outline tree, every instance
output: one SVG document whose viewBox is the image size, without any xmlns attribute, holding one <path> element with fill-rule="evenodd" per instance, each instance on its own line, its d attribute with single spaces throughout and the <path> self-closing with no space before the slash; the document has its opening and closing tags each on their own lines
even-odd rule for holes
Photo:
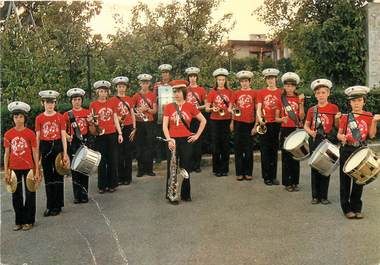
<svg viewBox="0 0 380 265">
<path fill-rule="evenodd" d="M 317 1 L 311 0 L 294 1 L 272 0 L 267 0 L 257 11 L 263 21 L 273 29 L 273 33 L 285 40 L 285 44 L 292 50 L 292 58 L 297 72 L 302 76 L 304 80 L 310 81 L 316 78 L 325 77 L 330 79 L 336 84 L 343 86 L 365 82 L 365 66 L 366 56 L 365 33 L 365 14 L 363 7 L 365 1 L 359 0 L 349 1 L 341 0 L 337 1 L 329 0 L 321 0 Z"/>
</svg>

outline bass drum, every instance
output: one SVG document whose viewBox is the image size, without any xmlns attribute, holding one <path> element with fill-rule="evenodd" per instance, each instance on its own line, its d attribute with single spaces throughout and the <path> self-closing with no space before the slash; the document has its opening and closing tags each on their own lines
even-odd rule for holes
<svg viewBox="0 0 380 265">
<path fill-rule="evenodd" d="M 339 164 L 339 160 L 340 156 L 339 152 L 339 148 L 326 139 L 320 143 L 314 151 L 308 162 L 309 166 L 315 169 L 320 173 L 325 176 L 329 176 L 335 171 Z"/>
<path fill-rule="evenodd" d="M 77 151 L 74 156 L 71 166 L 71 170 L 76 171 L 89 176 L 93 173 L 95 172 L 99 165 L 101 160 L 101 155 L 100 153 L 89 148 L 83 145 L 77 150 Z"/>
<path fill-rule="evenodd" d="M 352 153 L 345 163 L 343 168 L 343 172 L 353 178 L 356 184 L 363 185 L 368 184 L 376 179 L 378 174 L 380 171 L 380 165 L 379 156 L 376 155 L 374 151 L 367 147 L 362 147 Z"/>
<path fill-rule="evenodd" d="M 284 142 L 283 147 L 283 149 L 291 153 L 293 159 L 298 160 L 304 160 L 308 158 L 310 154 L 309 141 L 308 143 L 309 137 L 305 130 L 301 129 L 302 130 L 297 130 L 293 132 L 288 136 Z"/>
</svg>

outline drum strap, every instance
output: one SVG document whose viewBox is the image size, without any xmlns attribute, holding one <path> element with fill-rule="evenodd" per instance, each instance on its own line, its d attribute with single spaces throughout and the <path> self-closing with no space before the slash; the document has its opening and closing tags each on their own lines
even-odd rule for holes
<svg viewBox="0 0 380 265">
<path fill-rule="evenodd" d="M 359 144 L 362 144 L 363 142 L 362 140 L 360 131 L 356 120 L 353 113 L 351 112 L 349 113 L 348 114 L 348 127 L 350 128 L 353 138 L 359 142 Z"/>
<path fill-rule="evenodd" d="M 131 110 L 130 107 L 120 96 L 116 96 L 123 104 L 123 105 L 127 107 L 128 110 L 131 114 Z"/>
<path fill-rule="evenodd" d="M 138 93 L 141 97 L 143 100 L 149 107 L 150 108 L 152 109 L 153 108 L 149 102 L 144 95 L 139 92 Z"/>
<path fill-rule="evenodd" d="M 184 119 L 182 114 L 180 110 L 179 111 L 179 107 L 174 101 L 173 105 L 174 104 L 177 114 L 181 120 L 181 121 L 187 130 L 191 132 L 193 135 L 193 132 L 191 131 L 189 126 Z"/>
<path fill-rule="evenodd" d="M 224 97 L 218 89 L 216 87 L 216 92 L 220 97 L 223 101 L 227 108 L 228 108 L 229 104 L 229 103 Z"/>
<path fill-rule="evenodd" d="M 284 105 L 284 109 L 285 111 L 288 115 L 291 120 L 298 126 L 300 123 L 300 122 L 292 107 L 290 105 L 285 95 L 282 95 L 281 98 L 282 104 Z"/>
<path fill-rule="evenodd" d="M 319 118 L 318 107 L 316 106 L 314 106 L 313 109 L 314 123 L 315 127 L 317 130 L 317 134 L 321 135 L 319 136 L 324 136 L 325 134 L 324 130 L 323 125 Z"/>
<path fill-rule="evenodd" d="M 190 87 L 189 88 L 190 91 L 197 101 L 198 105 L 201 106 L 201 102 L 197 95 L 192 91 Z"/>
<path fill-rule="evenodd" d="M 75 136 L 81 141 L 83 141 L 83 137 L 81 133 L 78 125 L 75 118 L 73 113 L 71 109 L 69 112 L 68 110 L 69 121 L 70 119 L 71 126 L 74 130 Z"/>
</svg>

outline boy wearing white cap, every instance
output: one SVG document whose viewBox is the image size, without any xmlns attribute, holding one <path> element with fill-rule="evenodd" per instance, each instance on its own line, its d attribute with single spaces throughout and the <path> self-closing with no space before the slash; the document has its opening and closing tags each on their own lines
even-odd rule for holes
<svg viewBox="0 0 380 265">
<path fill-rule="evenodd" d="M 64 113 L 63 117 L 66 123 L 68 134 L 69 143 L 68 150 L 71 161 L 72 161 L 76 152 L 83 144 L 87 144 L 89 128 L 88 118 L 90 114 L 89 110 L 82 107 L 85 91 L 80 88 L 71 88 L 66 93 L 70 100 L 71 106 L 72 104 L 72 109 Z M 88 176 L 73 170 L 71 170 L 73 188 L 74 202 L 75 204 L 80 203 L 88 203 L 88 182 L 89 178 Z"/>
<path fill-rule="evenodd" d="M 4 174 L 6 183 L 10 183 L 11 179 L 11 171 L 13 171 L 17 178 L 17 186 L 16 190 L 12 195 L 12 201 L 15 214 L 15 226 L 12 230 L 17 231 L 21 229 L 26 230 L 31 229 L 35 221 L 36 203 L 36 193 L 25 189 L 25 202 L 24 204 L 23 191 L 23 179 L 24 181 L 24 186 L 26 189 L 26 179 L 29 174 L 30 170 L 34 170 L 34 180 L 38 183 L 41 181 L 37 145 L 35 133 L 25 126 L 26 122 L 26 115 L 30 110 L 30 106 L 24 102 L 16 101 L 8 104 L 8 109 L 11 113 L 14 127 L 5 132 L 4 137 L 4 146 L 5 150 L 4 155 Z"/>
<path fill-rule="evenodd" d="M 339 125 L 338 138 L 342 144 L 340 148 L 340 199 L 341 207 L 346 218 L 351 219 L 362 219 L 362 202 L 361 198 L 364 185 L 357 184 L 351 177 L 344 173 L 343 169 L 346 162 L 350 155 L 360 148 L 366 145 L 366 139 L 375 137 L 377 129 L 377 123 L 380 119 L 380 114 L 373 115 L 369 112 L 364 111 L 366 96 L 370 89 L 364 86 L 353 86 L 346 89 L 345 91 L 351 110 L 347 115 L 343 115 L 340 119 Z"/>
<path fill-rule="evenodd" d="M 44 107 L 44 112 L 38 115 L 35 120 L 35 126 L 38 149 L 40 153 L 44 176 L 47 200 L 47 208 L 44 213 L 44 217 L 59 215 L 64 205 L 64 189 L 63 176 L 59 174 L 55 167 L 55 160 L 58 154 L 63 153 L 63 163 L 67 168 L 69 165 L 69 159 L 67 151 L 66 128 L 66 124 L 62 115 L 55 111 L 56 104 L 59 93 L 52 90 L 46 90 L 38 92 L 42 100 L 41 102 Z"/>
<path fill-rule="evenodd" d="M 226 69 L 222 68 L 214 70 L 213 75 L 215 79 L 215 86 L 209 93 L 207 97 L 206 108 L 206 112 L 211 112 L 210 119 L 210 125 L 212 148 L 212 154 L 213 172 L 216 177 L 228 176 L 230 151 L 229 145 L 231 134 L 230 130 L 231 114 L 228 110 L 231 104 L 233 93 L 227 86 L 227 77 L 229 73 Z"/>
<path fill-rule="evenodd" d="M 310 151 L 313 152 L 319 144 L 333 133 L 333 128 L 338 127 L 340 115 L 338 106 L 329 102 L 328 99 L 332 85 L 332 81 L 325 79 L 318 79 L 311 82 L 311 87 L 318 102 L 317 105 L 310 107 L 307 112 L 304 128 L 311 137 L 310 140 Z M 328 191 L 330 176 L 324 176 L 312 167 L 311 172 L 312 204 L 330 204 L 328 197 Z"/>
<path fill-rule="evenodd" d="M 96 148 L 101 154 L 101 160 L 98 169 L 98 191 L 101 195 L 106 191 L 112 192 L 116 191 L 118 184 L 117 168 L 118 164 L 118 143 L 123 143 L 123 137 L 116 113 L 114 111 L 115 106 L 108 99 L 110 93 L 111 83 L 105 80 L 101 80 L 94 83 L 94 86 L 98 99 L 90 103 L 90 112 L 97 116 L 97 120 L 99 128 L 98 133 L 94 133 L 94 119 L 90 124 L 90 131 L 96 135 L 95 142 Z"/>
<path fill-rule="evenodd" d="M 157 98 L 155 94 L 149 91 L 149 87 L 151 82 L 152 76 L 148 74 L 140 74 L 138 77 L 140 89 L 137 93 L 135 93 L 132 99 L 133 103 L 136 113 L 136 129 L 137 127 L 136 138 L 137 156 L 138 168 L 137 177 L 141 177 L 146 174 L 150 176 L 155 176 L 155 173 L 153 171 L 153 159 L 154 145 L 155 135 L 153 130 L 155 125 L 154 122 L 154 115 L 157 111 L 157 106 L 156 102 Z"/>
<path fill-rule="evenodd" d="M 253 176 L 253 144 L 252 135 L 255 134 L 254 124 L 255 118 L 255 113 L 256 91 L 251 88 L 251 80 L 253 76 L 253 73 L 249 71 L 239 71 L 236 75 L 239 81 L 241 88 L 234 92 L 232 100 L 232 112 L 231 131 L 234 131 L 234 141 L 235 161 L 236 177 L 238 181 L 247 180 L 252 180 Z"/>
<path fill-rule="evenodd" d="M 279 145 L 279 138 L 280 124 L 275 119 L 275 111 L 280 108 L 281 97 L 282 89 L 276 87 L 276 79 L 279 73 L 279 70 L 272 68 L 266 68 L 262 73 L 268 86 L 262 89 L 257 92 L 257 124 L 265 125 L 267 129 L 266 133 L 260 135 L 261 170 L 264 183 L 269 186 L 274 185 L 279 185 L 279 181 L 277 179 L 277 156 Z"/>
<path fill-rule="evenodd" d="M 185 71 L 189 85 L 188 84 L 187 90 L 186 101 L 195 106 L 199 110 L 205 109 L 205 105 L 206 92 L 205 88 L 197 84 L 199 76 L 200 69 L 196 67 L 188 67 Z M 192 170 L 198 173 L 201 172 L 200 163 L 201 165 L 202 151 L 202 134 L 197 141 L 193 143 L 191 159 L 192 163 Z M 197 131 L 199 127 L 200 123 L 198 119 L 192 119 L 190 126 L 191 131 Z"/>
<path fill-rule="evenodd" d="M 281 78 L 284 88 L 281 98 L 281 108 L 276 110 L 276 121 L 281 122 L 280 137 L 280 146 L 283 147 L 284 143 L 288 136 L 298 128 L 302 128 L 303 124 L 302 122 L 305 117 L 304 106 L 304 94 L 298 94 L 296 90 L 301 78 L 295 73 L 291 72 L 286 72 Z M 281 162 L 282 166 L 282 184 L 288 192 L 299 191 L 299 186 L 300 164 L 298 160 L 293 159 L 292 154 L 283 149 L 281 150 L 282 156 Z"/>
<path fill-rule="evenodd" d="M 119 185 L 129 185 L 132 180 L 132 153 L 133 149 L 132 142 L 134 141 L 136 130 L 136 124 L 134 112 L 132 111 L 133 105 L 132 98 L 126 95 L 129 79 L 123 76 L 113 78 L 112 82 L 116 87 L 116 95 L 110 99 L 111 104 L 115 106 L 114 110 L 118 117 L 118 121 L 120 125 L 122 132 L 124 141 L 119 146 L 118 155 L 119 153 L 118 166 L 118 179 Z"/>
</svg>

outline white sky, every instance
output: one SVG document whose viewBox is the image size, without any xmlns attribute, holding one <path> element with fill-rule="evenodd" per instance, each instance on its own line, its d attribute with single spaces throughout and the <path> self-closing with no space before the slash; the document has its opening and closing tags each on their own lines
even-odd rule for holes
<svg viewBox="0 0 380 265">
<path fill-rule="evenodd" d="M 256 33 L 267 33 L 268 29 L 263 23 L 259 22 L 253 12 L 264 0 L 224 0 L 219 7 L 214 13 L 216 20 L 226 13 L 233 13 L 233 19 L 237 21 L 235 27 L 229 35 L 229 39 L 249 40 L 249 34 Z M 121 14 L 125 21 L 129 20 L 131 8 L 137 4 L 139 0 L 124 0 L 126 1 L 118 0 L 103 0 L 103 7 L 101 13 L 93 18 L 89 25 L 93 29 L 93 33 L 98 33 L 102 34 L 104 38 L 109 34 L 115 33 L 115 27 L 113 18 L 113 14 L 117 13 Z M 141 0 L 141 2 L 146 3 L 152 7 L 157 5 L 158 0 Z M 161 3 L 170 3 L 172 0 L 160 0 Z M 180 0 L 178 1 L 182 2 L 185 0 Z"/>
</svg>

